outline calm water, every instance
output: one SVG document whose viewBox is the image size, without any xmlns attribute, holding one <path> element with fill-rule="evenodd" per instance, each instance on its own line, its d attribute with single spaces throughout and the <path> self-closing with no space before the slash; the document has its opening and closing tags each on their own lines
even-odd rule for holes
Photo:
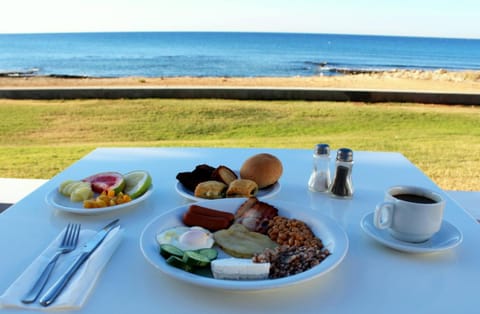
<svg viewBox="0 0 480 314">
<path fill-rule="evenodd" d="M 382 70 L 398 68 L 463 70 L 468 69 L 480 70 L 480 40 L 400 37 L 308 34 L 263 33 L 140 32 L 136 33 L 84 33 L 62 34 L 0 34 L 0 72 L 22 72 L 31 71 L 35 74 L 44 75 L 76 75 L 100 77 L 114 77 L 137 76 L 153 77 L 164 76 L 231 76 L 250 77 L 271 76 L 288 77 L 292 76 L 335 75 L 341 70 Z"/>
</svg>

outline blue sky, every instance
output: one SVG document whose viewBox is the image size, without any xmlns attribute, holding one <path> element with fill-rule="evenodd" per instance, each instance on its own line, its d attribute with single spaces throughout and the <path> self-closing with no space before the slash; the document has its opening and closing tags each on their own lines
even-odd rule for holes
<svg viewBox="0 0 480 314">
<path fill-rule="evenodd" d="M 480 38 L 480 0 L 399 0 L 395 1 L 383 0 L 172 0 L 2 0 L 2 7 L 0 18 L 0 33 L 75 32 L 108 31 L 234 31 L 279 32 L 331 33 L 448 37 Z"/>
</svg>

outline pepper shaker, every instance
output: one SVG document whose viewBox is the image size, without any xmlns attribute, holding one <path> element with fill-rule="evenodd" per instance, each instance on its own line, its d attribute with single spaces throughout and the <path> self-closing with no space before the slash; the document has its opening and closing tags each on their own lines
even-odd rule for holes
<svg viewBox="0 0 480 314">
<path fill-rule="evenodd" d="M 344 198 L 349 198 L 353 196 L 353 187 L 351 173 L 352 175 L 353 161 L 353 150 L 346 148 L 342 148 L 337 151 L 335 166 L 335 175 L 333 181 L 329 189 L 333 196 Z"/>
<path fill-rule="evenodd" d="M 313 170 L 310 177 L 308 182 L 308 186 L 311 191 L 320 192 L 328 192 L 328 189 L 331 183 L 330 170 L 330 148 L 328 144 L 317 144 L 314 149 L 313 158 Z"/>
</svg>

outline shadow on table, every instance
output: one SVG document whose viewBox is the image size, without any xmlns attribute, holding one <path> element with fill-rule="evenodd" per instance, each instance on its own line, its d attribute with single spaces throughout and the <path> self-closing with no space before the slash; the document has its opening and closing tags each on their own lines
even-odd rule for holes
<svg viewBox="0 0 480 314">
<path fill-rule="evenodd" d="M 0 203 L 0 213 L 2 213 L 5 209 L 9 208 L 12 204 L 6 203 Z"/>
</svg>

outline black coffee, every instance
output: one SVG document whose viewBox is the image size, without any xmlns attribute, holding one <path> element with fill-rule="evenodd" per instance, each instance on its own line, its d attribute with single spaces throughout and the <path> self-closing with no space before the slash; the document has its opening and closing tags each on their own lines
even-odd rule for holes
<svg viewBox="0 0 480 314">
<path fill-rule="evenodd" d="M 416 203 L 427 204 L 431 204 L 436 203 L 436 201 L 424 196 L 413 194 L 398 194 L 392 196 L 398 199 L 409 202 Z"/>
</svg>

